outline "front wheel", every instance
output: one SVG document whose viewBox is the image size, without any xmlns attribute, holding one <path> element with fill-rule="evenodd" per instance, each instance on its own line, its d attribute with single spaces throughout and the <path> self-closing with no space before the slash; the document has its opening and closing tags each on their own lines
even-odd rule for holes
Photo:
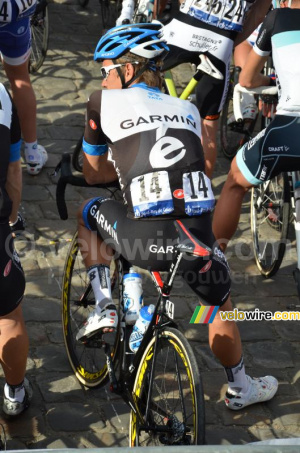
<svg viewBox="0 0 300 453">
<path fill-rule="evenodd" d="M 252 189 L 251 204 L 251 226 L 254 254 L 257 266 L 260 272 L 264 277 L 269 278 L 273 276 L 278 270 L 283 259 L 286 247 L 286 240 L 288 235 L 288 231 L 290 215 L 290 194 L 287 174 L 283 173 L 270 180 Z"/>
<path fill-rule="evenodd" d="M 78 331 L 82 326 L 88 315 L 95 308 L 95 299 L 82 257 L 79 248 L 77 233 L 73 237 L 67 256 L 64 272 L 62 286 L 62 314 L 63 334 L 67 355 L 71 366 L 78 380 L 86 387 L 96 387 L 101 385 L 106 381 L 107 373 L 106 356 L 102 347 L 101 337 L 94 336 L 83 344 L 75 339 Z M 120 313 L 119 283 L 122 279 L 122 275 L 121 263 L 117 260 L 112 260 L 111 265 L 111 280 L 113 301 Z M 112 361 L 116 360 L 119 345 L 120 333 L 119 324 L 118 329 L 113 333 L 105 334 L 105 341 L 111 345 L 111 349 Z"/>
<path fill-rule="evenodd" d="M 204 443 L 205 431 L 205 414 L 202 384 L 198 367 L 192 348 L 182 333 L 173 328 L 165 328 L 160 332 L 156 352 L 154 354 L 156 338 L 152 338 L 145 350 L 136 375 L 133 391 L 133 395 L 139 415 L 132 410 L 130 416 L 129 437 L 130 447 L 139 446 L 201 445 Z M 151 395 L 147 412 L 147 395 Z"/>
<path fill-rule="evenodd" d="M 29 61 L 29 69 L 30 73 L 35 73 L 42 65 L 46 56 L 47 51 L 48 47 L 49 33 L 49 20 L 48 9 L 46 0 L 40 0 L 37 4 L 35 13 L 33 15 L 30 19 L 31 41 L 31 53 Z"/>
</svg>

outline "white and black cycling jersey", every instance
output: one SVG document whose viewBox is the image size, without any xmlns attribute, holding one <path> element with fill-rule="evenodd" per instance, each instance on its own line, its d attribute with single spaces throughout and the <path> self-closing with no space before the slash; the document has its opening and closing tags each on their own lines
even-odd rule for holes
<svg viewBox="0 0 300 453">
<path fill-rule="evenodd" d="M 220 0 L 216 1 L 200 0 L 186 0 L 181 6 L 181 11 L 197 19 L 223 30 L 231 30 L 237 32 L 241 32 L 242 30 L 246 15 L 255 0 Z"/>
<path fill-rule="evenodd" d="M 144 83 L 139 83 L 126 90 L 109 90 L 95 92 L 89 101 L 87 124 L 85 139 L 90 145 L 103 144 L 105 140 L 109 145 L 110 159 L 114 164 L 128 209 L 128 216 L 136 218 L 164 216 L 194 216 L 212 210 L 214 206 L 214 198 L 209 180 L 204 173 L 204 158 L 201 143 L 201 129 L 199 111 L 191 103 L 163 94 L 156 88 L 147 87 Z M 94 134 L 93 127 L 102 129 L 98 134 Z M 96 101 L 98 115 L 94 106 Z M 96 136 L 97 143 L 93 142 Z"/>
<path fill-rule="evenodd" d="M 12 103 L 11 97 L 4 85 L 0 83 L 0 139 L 1 143 L 0 160 L 0 222 L 8 218 L 11 212 L 11 202 L 6 191 L 5 187 L 10 156 L 11 152 L 14 147 L 19 145 L 21 137 L 21 133 L 16 111 Z"/>
<path fill-rule="evenodd" d="M 300 116 L 300 86 L 299 82 L 300 76 L 300 66 L 299 62 L 300 48 L 300 9 L 282 8 L 284 9 L 275 9 L 268 14 L 261 27 L 254 49 L 256 53 L 262 56 L 269 56 L 272 51 L 273 63 L 280 83 L 279 100 L 277 111 L 277 115 L 285 115 Z"/>
</svg>

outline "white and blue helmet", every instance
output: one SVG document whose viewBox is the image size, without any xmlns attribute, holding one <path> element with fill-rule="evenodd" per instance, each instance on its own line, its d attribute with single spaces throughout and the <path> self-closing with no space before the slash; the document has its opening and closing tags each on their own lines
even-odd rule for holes
<svg viewBox="0 0 300 453">
<path fill-rule="evenodd" d="M 127 24 L 115 27 L 109 30 L 98 42 L 94 55 L 94 60 L 99 61 L 107 59 L 112 60 L 117 59 L 130 52 L 135 55 L 151 60 L 163 59 L 169 51 L 166 41 L 162 37 L 162 30 L 163 26 L 160 22 L 154 23 Z"/>
</svg>

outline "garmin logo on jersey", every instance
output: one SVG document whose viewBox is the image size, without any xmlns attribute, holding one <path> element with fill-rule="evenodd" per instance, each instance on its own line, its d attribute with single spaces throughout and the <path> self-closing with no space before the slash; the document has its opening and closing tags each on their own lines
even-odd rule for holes
<svg viewBox="0 0 300 453">
<path fill-rule="evenodd" d="M 160 116 L 162 115 L 150 115 L 147 119 L 142 117 L 139 117 L 135 123 L 133 119 L 128 119 L 123 121 L 119 126 L 123 129 L 129 129 L 133 127 L 136 127 L 142 124 L 152 124 L 157 122 L 176 123 L 181 123 L 189 125 L 196 129 L 196 123 L 194 119 L 190 113 L 187 117 L 186 117 L 175 115 L 171 117 L 167 115 Z"/>
<path fill-rule="evenodd" d="M 108 223 L 103 214 L 99 214 L 101 213 L 99 211 L 95 205 L 90 208 L 90 212 L 92 216 L 96 219 L 97 223 L 101 226 L 101 228 L 105 231 L 119 244 L 118 238 L 117 234 L 112 225 Z"/>
</svg>

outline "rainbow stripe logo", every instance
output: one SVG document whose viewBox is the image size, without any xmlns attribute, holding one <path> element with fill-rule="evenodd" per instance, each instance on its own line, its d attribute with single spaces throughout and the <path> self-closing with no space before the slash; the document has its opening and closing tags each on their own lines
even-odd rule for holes
<svg viewBox="0 0 300 453">
<path fill-rule="evenodd" d="M 197 306 L 190 321 L 191 324 L 205 323 L 204 324 L 208 323 L 212 323 L 214 319 L 219 308 L 219 306 Z"/>
</svg>

